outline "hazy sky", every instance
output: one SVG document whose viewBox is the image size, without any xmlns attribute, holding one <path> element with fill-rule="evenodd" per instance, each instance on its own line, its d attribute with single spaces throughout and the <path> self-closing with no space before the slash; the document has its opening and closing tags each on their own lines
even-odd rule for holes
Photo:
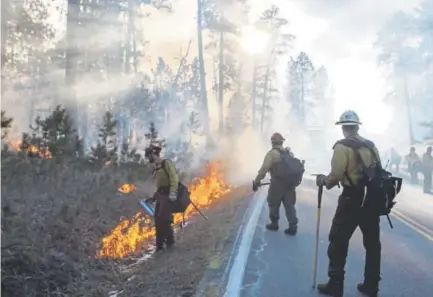
<svg viewBox="0 0 433 297">
<path fill-rule="evenodd" d="M 348 108 L 356 109 L 362 118 L 365 128 L 371 132 L 384 132 L 393 116 L 381 102 L 387 88 L 383 75 L 376 65 L 376 53 L 373 47 L 376 38 L 376 34 L 391 15 L 400 10 L 411 10 L 421 1 L 392 0 L 280 0 L 276 2 L 282 7 L 282 13 L 288 16 L 292 24 L 292 30 L 297 36 L 296 50 L 305 50 L 312 58 L 315 64 L 324 64 L 330 73 L 331 79 L 336 89 L 337 103 L 335 107 L 336 116 Z"/>
<path fill-rule="evenodd" d="M 273 2 L 281 8 L 281 14 L 291 21 L 290 32 L 294 33 L 297 38 L 293 54 L 301 50 L 306 51 L 312 58 L 315 65 L 325 65 L 336 90 L 337 102 L 335 109 L 336 116 L 348 108 L 356 109 L 362 118 L 365 127 L 370 131 L 383 132 L 387 127 L 392 117 L 387 108 L 380 101 L 388 90 L 382 74 L 376 66 L 376 54 L 373 47 L 377 32 L 391 15 L 399 10 L 410 10 L 419 4 L 420 0 L 268 0 L 252 0 L 252 17 L 257 16 Z M 173 0 L 174 13 L 170 15 L 153 12 L 151 16 L 144 21 L 144 33 L 146 38 L 150 43 L 147 49 L 151 55 L 156 52 L 160 55 L 168 58 L 180 55 L 180 47 L 185 49 L 189 40 L 196 42 L 196 1 L 188 0 Z M 191 56 L 195 55 L 196 45 L 193 44 Z M 212 68 L 207 70 L 208 74 L 212 73 Z M 173 61 L 177 65 L 178 61 Z"/>
</svg>

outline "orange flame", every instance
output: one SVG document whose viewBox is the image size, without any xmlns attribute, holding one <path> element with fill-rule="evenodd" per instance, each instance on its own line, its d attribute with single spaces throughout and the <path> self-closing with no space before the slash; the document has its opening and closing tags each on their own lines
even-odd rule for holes
<svg viewBox="0 0 433 297">
<path fill-rule="evenodd" d="M 35 146 L 34 145 L 30 145 L 26 150 L 25 148 L 25 152 L 35 154 L 39 154 L 40 157 L 45 159 L 49 159 L 52 158 L 52 155 L 50 151 L 46 148 L 45 147 L 40 150 Z M 20 151 L 23 149 L 21 148 L 22 142 L 20 141 L 8 141 L 8 144 L 16 151 Z"/>
<path fill-rule="evenodd" d="M 106 257 L 119 259 L 138 252 L 144 249 L 149 239 L 155 237 L 155 230 L 151 224 L 151 219 L 143 216 L 141 212 L 137 212 L 131 220 L 126 219 L 122 219 L 120 223 L 111 231 L 111 233 L 102 239 L 102 247 L 97 256 L 100 257 Z M 219 163 L 212 163 L 207 166 L 207 175 L 196 180 L 189 188 L 192 202 L 200 209 L 204 209 L 208 207 L 215 201 L 230 191 L 230 187 L 224 182 Z M 190 205 L 185 212 L 184 217 L 187 218 L 193 215 L 196 211 L 194 207 Z M 174 214 L 174 224 L 178 224 L 183 221 L 182 214 Z M 127 190 L 131 186 L 136 186 L 127 184 L 118 189 Z"/>
<path fill-rule="evenodd" d="M 119 189 L 118 187 L 118 191 L 122 193 L 127 194 L 132 192 L 135 191 L 136 187 L 135 185 L 131 184 L 123 184 Z"/>
</svg>

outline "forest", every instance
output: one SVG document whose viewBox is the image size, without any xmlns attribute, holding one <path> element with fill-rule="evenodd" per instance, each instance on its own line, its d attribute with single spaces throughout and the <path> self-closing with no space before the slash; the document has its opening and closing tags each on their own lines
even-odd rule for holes
<svg viewBox="0 0 433 297">
<path fill-rule="evenodd" d="M 1 18 L 2 236 L 2 294 L 10 296 L 109 296 L 109 292 L 122 291 L 127 296 L 143 296 L 143 292 L 159 296 L 192 296 L 201 275 L 197 273 L 210 262 L 208 253 L 223 241 L 216 235 L 200 243 L 193 240 L 201 234 L 224 232 L 217 228 L 232 219 L 241 202 L 223 200 L 226 195 L 246 197 L 242 187 L 256 171 L 268 147 L 270 135 L 277 130 L 295 142 L 307 143 L 318 155 L 335 120 L 333 108 L 337 86 L 333 83 L 326 66 L 316 62 L 309 52 L 294 50 L 298 36 L 293 33 L 290 20 L 276 4 L 270 4 L 257 14 L 252 13 L 255 3 L 251 0 L 23 0 L 3 0 Z M 385 72 L 389 90 L 384 100 L 394 111 L 394 131 L 408 130 L 411 145 L 433 137 L 433 89 L 433 1 L 423 1 L 416 11 L 395 13 L 379 31 L 374 46 L 378 53 L 377 66 Z M 174 264 L 148 261 L 133 272 L 123 273 L 122 269 L 144 251 L 153 229 L 149 222 L 137 214 L 137 200 L 119 198 L 118 188 L 123 184 L 135 184 L 144 188 L 138 195 L 149 195 L 152 169 L 144 157 L 145 146 L 155 142 L 163 144 L 165 157 L 173 160 L 182 178 L 190 187 L 194 201 L 200 208 L 218 211 L 203 225 L 193 225 L 183 241 L 200 246 L 187 246 L 184 257 Z M 168 21 L 186 10 L 190 12 L 193 31 L 172 42 L 154 32 L 151 24 L 161 18 Z M 226 201 L 232 210 L 218 208 L 216 200 Z M 178 29 L 172 36 L 182 35 L 181 24 L 166 25 Z M 173 277 L 169 285 L 159 280 L 169 274 Z M 113 238 L 108 249 L 104 250 L 104 241 Z M 245 150 L 258 157 L 253 162 Z M 119 232 L 124 222 L 128 231 Z M 191 211 L 186 219 L 195 220 Z"/>
<path fill-rule="evenodd" d="M 141 21 L 152 13 L 177 14 L 168 1 L 145 3 L 132 1 L 118 2 L 105 1 L 68 3 L 64 5 L 34 1 L 25 2 L 22 7 L 13 2 L 9 2 L 2 18 L 4 31 L 2 44 L 3 106 L 19 126 L 13 131 L 26 133 L 38 117 L 45 118 L 59 105 L 64 107 L 87 153 L 95 144 L 103 113 L 109 112 L 117 123 L 116 130 L 119 137 L 119 148 L 124 141 L 134 146 L 151 122 L 166 136 L 181 135 L 183 139 L 174 140 L 190 142 L 194 135 L 206 136 L 207 140 L 241 133 L 248 126 L 266 133 L 273 129 L 273 109 L 284 98 L 287 117 L 300 127 L 319 126 L 324 123 L 307 122 L 304 114 L 314 112 L 324 116 L 327 112 L 323 109 L 333 97 L 325 67 L 315 65 L 304 51 L 290 58 L 290 49 L 297 37 L 290 33 L 290 22 L 280 15 L 278 7 L 270 6 L 256 20 L 248 20 L 248 1 L 221 2 L 209 1 L 197 2 L 197 39 L 178 45 L 178 57 L 151 56 L 145 51 L 152 40 L 148 40 Z M 266 47 L 257 53 L 252 53 L 241 44 L 253 29 L 252 39 L 260 33 L 266 34 Z M 285 64 L 286 77 L 282 80 L 277 78 L 277 66 Z M 50 15 L 58 15 L 66 24 L 49 22 Z M 233 7 L 233 15 L 223 15 L 224 6 Z M 21 98 L 32 98 L 24 106 Z"/>
</svg>

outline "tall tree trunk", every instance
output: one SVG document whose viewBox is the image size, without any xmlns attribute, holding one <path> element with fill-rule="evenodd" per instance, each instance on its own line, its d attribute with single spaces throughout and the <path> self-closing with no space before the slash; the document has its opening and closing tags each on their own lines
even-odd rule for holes
<svg viewBox="0 0 433 297">
<path fill-rule="evenodd" d="M 77 128 L 78 120 L 78 110 L 76 94 L 75 87 L 77 75 L 77 70 L 78 48 L 76 37 L 76 32 L 78 24 L 79 6 L 79 0 L 68 0 L 68 3 L 66 35 L 67 46 L 66 53 L 66 68 L 65 73 L 66 95 L 66 101 L 65 105 L 71 118 L 74 128 Z"/>
<path fill-rule="evenodd" d="M 268 64 L 266 71 L 263 90 L 262 103 L 261 113 L 260 128 L 260 132 L 264 133 L 264 122 L 265 112 L 267 101 L 267 89 L 269 77 L 270 69 L 270 65 Z"/>
<path fill-rule="evenodd" d="M 202 0 L 197 0 L 197 32 L 198 48 L 199 60 L 200 82 L 200 94 L 202 105 L 202 109 L 204 121 L 203 125 L 205 134 L 209 136 L 210 129 L 209 116 L 207 97 L 206 81 L 204 63 L 203 43 L 202 30 Z"/>
<path fill-rule="evenodd" d="M 131 67 L 132 41 L 133 20 L 133 0 L 128 0 L 128 19 L 127 36 L 125 44 L 126 45 L 125 50 L 125 73 L 128 74 L 130 73 Z"/>
<path fill-rule="evenodd" d="M 224 83 L 224 68 L 223 70 L 224 64 L 224 33 L 221 29 L 220 34 L 219 55 L 219 80 L 218 78 L 219 86 L 218 100 L 219 120 L 219 133 L 222 134 L 224 129 L 224 123 L 223 121 L 224 117 L 223 113 Z"/>
<path fill-rule="evenodd" d="M 408 80 L 406 75 L 404 74 L 403 80 L 404 86 L 404 95 L 406 108 L 408 125 L 408 129 L 410 141 L 410 144 L 413 145 L 415 144 L 415 139 L 413 131 L 413 126 L 411 109 L 410 96 L 408 86 Z"/>
<path fill-rule="evenodd" d="M 214 86 L 213 89 L 212 87 L 216 102 L 218 102 L 218 87 L 217 89 L 218 81 L 217 66 L 218 62 L 217 57 L 213 56 L 212 61 L 212 76 L 213 80 L 212 85 Z"/>
<path fill-rule="evenodd" d="M 134 69 L 134 73 L 137 73 L 138 69 L 137 51 L 136 44 L 136 39 L 135 16 L 135 4 L 134 0 L 128 0 L 128 32 L 126 54 L 126 62 L 125 69 L 128 74 L 131 68 L 131 57 L 132 59 L 132 64 Z"/>
<path fill-rule="evenodd" d="M 29 116 L 28 120 L 29 126 L 33 126 L 34 125 L 35 111 L 35 97 L 34 99 L 35 91 L 36 87 L 33 82 L 31 87 L 30 85 L 30 98 L 29 102 L 30 104 L 28 112 L 29 112 Z"/>
<path fill-rule="evenodd" d="M 301 116 L 300 114 L 301 120 L 301 125 L 304 129 L 306 125 L 305 120 L 305 93 L 304 78 L 304 74 L 305 73 L 301 72 L 301 96 L 300 100 L 301 106 L 300 105 L 301 111 Z"/>
<path fill-rule="evenodd" d="M 254 129 L 256 125 L 256 95 L 257 89 L 256 91 L 257 81 L 257 62 L 256 58 L 254 58 L 253 73 L 253 77 L 252 96 L 252 128 Z"/>
<path fill-rule="evenodd" d="M 268 89 L 270 72 L 271 68 L 274 63 L 275 48 L 273 48 L 269 56 L 269 60 L 267 64 L 266 70 L 264 83 L 264 87 L 262 100 L 261 119 L 260 126 L 260 130 L 263 134 L 264 130 L 264 122 L 265 114 L 268 98 Z"/>
<path fill-rule="evenodd" d="M 1 75 L 2 77 L 0 78 L 1 84 L 0 89 L 1 87 L 1 98 L 3 98 L 4 88 L 4 80 L 5 80 L 3 76 L 4 72 L 4 67 L 6 60 L 6 44 L 8 31 L 7 30 L 7 22 L 9 15 L 10 11 L 9 0 L 2 0 L 1 11 L 1 58 L 0 56 L 1 62 Z"/>
</svg>

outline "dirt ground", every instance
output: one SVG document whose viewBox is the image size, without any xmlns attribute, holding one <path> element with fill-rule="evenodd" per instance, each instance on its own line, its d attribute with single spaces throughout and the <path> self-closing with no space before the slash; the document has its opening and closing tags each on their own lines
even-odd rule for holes
<svg viewBox="0 0 433 297">
<path fill-rule="evenodd" d="M 235 220 L 237 214 L 248 206 L 249 187 L 242 187 L 234 190 L 224 197 L 215 202 L 205 213 L 209 220 L 204 220 L 201 216 L 197 215 L 190 219 L 188 226 L 176 234 L 177 241 L 173 250 L 167 251 L 144 262 L 129 274 L 132 279 L 119 287 L 123 291 L 118 297 L 126 296 L 131 297 L 145 296 L 162 297 L 184 297 L 193 296 L 198 285 L 208 267 L 217 268 L 222 265 L 226 256 L 225 248 L 229 242 L 229 235 L 236 231 L 237 227 Z"/>
</svg>

